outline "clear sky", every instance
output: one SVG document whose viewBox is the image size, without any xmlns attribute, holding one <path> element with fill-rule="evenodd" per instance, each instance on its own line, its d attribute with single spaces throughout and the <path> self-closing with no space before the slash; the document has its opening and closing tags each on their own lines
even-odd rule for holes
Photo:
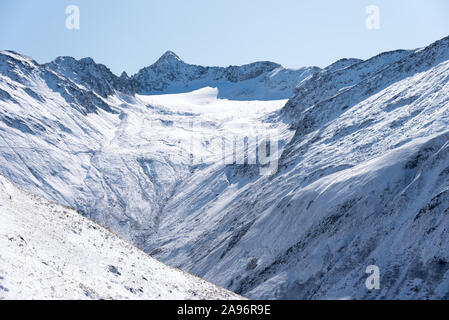
<svg viewBox="0 0 449 320">
<path fill-rule="evenodd" d="M 325 66 L 343 57 L 367 58 L 381 52 L 401 48 L 414 48 L 426 45 L 449 34 L 449 0 L 441 0 L 250 0 L 45 0 L 0 0 L 0 50 L 10 49 L 29 56 L 41 63 L 51 61 L 57 56 L 66 55 L 80 58 L 89 56 L 106 65 L 118 75 L 124 70 L 131 74 L 152 63 L 167 50 L 175 51 L 185 62 L 207 65 L 237 65 L 262 60 L 270 60 L 292 68 L 310 65 Z M 80 8 L 80 30 L 70 30 L 66 28 L 66 7 L 72 4 Z M 380 10 L 380 30 L 367 30 L 365 23 L 367 16 L 366 7 L 370 5 L 377 5 Z"/>
</svg>

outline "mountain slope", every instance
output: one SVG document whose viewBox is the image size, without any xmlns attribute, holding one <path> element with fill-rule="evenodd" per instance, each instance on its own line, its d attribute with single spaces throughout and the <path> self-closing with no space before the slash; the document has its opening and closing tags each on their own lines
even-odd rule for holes
<svg viewBox="0 0 449 320">
<path fill-rule="evenodd" d="M 27 190 L 43 195 L 57 202 L 73 206 L 165 263 L 181 268 L 251 298 L 370 298 L 447 298 L 448 269 L 446 192 L 448 188 L 447 147 L 449 112 L 449 37 L 424 48 L 384 53 L 365 61 L 354 59 L 341 60 L 322 70 L 315 70 L 304 78 L 294 78 L 290 85 L 297 86 L 290 100 L 270 100 L 277 95 L 259 96 L 257 90 L 266 91 L 260 81 L 280 67 L 271 63 L 257 63 L 241 69 L 217 69 L 188 65 L 169 52 L 138 76 L 122 77 L 135 82 L 136 94 L 127 94 L 115 88 L 109 74 L 100 66 L 83 78 L 8 52 L 0 56 L 0 107 L 2 119 L 0 123 L 0 173 Z M 271 176 L 260 175 L 258 165 L 228 164 L 222 162 L 222 145 L 267 134 L 279 141 L 279 170 Z M 382 274 L 380 291 L 366 291 L 366 266 L 377 264 Z M 246 87 L 258 89 L 240 100 L 234 93 L 246 91 Z M 145 95 L 145 89 L 156 95 Z"/>
<path fill-rule="evenodd" d="M 278 64 L 270 62 L 258 62 L 242 66 L 216 67 L 206 67 L 188 64 L 183 61 L 173 52 L 168 51 L 154 64 L 139 71 L 133 78 L 137 84 L 137 92 L 141 94 L 182 93 L 196 90 L 205 87 L 217 87 L 219 91 L 218 98 L 234 100 L 276 100 L 289 98 L 292 94 L 294 89 L 300 82 L 320 69 L 316 67 L 305 67 L 297 70 L 287 69 Z"/>
<path fill-rule="evenodd" d="M 166 266 L 125 242 L 112 233 L 84 218 L 74 211 L 19 190 L 5 179 L 0 176 L 0 299 L 222 299 L 237 299 L 241 297 L 181 271 Z"/>
<path fill-rule="evenodd" d="M 191 95 L 164 102 L 164 96 L 152 97 L 126 94 L 116 91 L 114 95 L 105 98 L 85 85 L 74 82 L 63 74 L 57 73 L 45 65 L 39 65 L 32 60 L 10 52 L 0 53 L 0 68 L 7 71 L 0 78 L 0 90 L 5 91 L 5 99 L 0 100 L 0 173 L 29 192 L 45 196 L 53 201 L 76 208 L 86 216 L 109 228 L 130 242 L 142 247 L 148 234 L 153 234 L 158 227 L 160 215 L 167 200 L 176 191 L 177 185 L 192 174 L 192 154 L 196 158 L 201 158 L 203 150 L 193 150 L 192 141 L 194 137 L 203 139 L 204 156 L 212 155 L 212 162 L 221 157 L 221 143 L 223 137 L 229 142 L 237 135 L 255 135 L 257 130 L 285 126 L 263 118 L 268 114 L 282 107 L 286 100 L 262 101 L 230 101 L 217 98 L 219 90 L 210 88 Z M 58 80 L 58 85 L 54 86 L 53 78 Z M 216 108 L 224 109 L 218 113 Z M 252 133 L 246 133 L 248 127 Z"/>
</svg>

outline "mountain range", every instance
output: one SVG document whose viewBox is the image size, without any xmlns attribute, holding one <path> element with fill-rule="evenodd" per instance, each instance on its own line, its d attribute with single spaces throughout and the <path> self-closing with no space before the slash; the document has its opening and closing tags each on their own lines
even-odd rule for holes
<svg viewBox="0 0 449 320">
<path fill-rule="evenodd" d="M 366 60 L 343 59 L 325 68 L 309 67 L 292 70 L 271 62 L 260 62 L 238 67 L 205 67 L 187 64 L 172 52 L 165 53 L 157 62 L 133 75 L 116 76 L 106 67 L 89 58 L 78 60 L 64 56 L 44 65 L 12 51 L 0 52 L 0 174 L 24 190 L 73 208 L 163 262 L 194 274 L 249 298 L 262 299 L 325 299 L 449 298 L 448 206 L 449 37 L 423 48 L 387 52 Z M 246 139 L 256 139 L 269 134 L 279 149 L 269 157 L 276 158 L 277 170 L 270 175 L 260 175 L 257 166 L 245 161 L 222 162 L 222 158 L 228 156 L 222 147 Z M 381 289 L 370 291 L 365 286 L 366 268 L 377 264 L 381 273 Z"/>
<path fill-rule="evenodd" d="M 116 299 L 182 299 L 187 300 L 210 299 L 243 299 L 241 297 L 179 270 L 165 266 L 131 245 L 125 242 L 109 231 L 84 218 L 72 209 L 53 203 L 34 195 L 22 191 L 0 176 L 0 254 L 1 258 L 0 269 L 0 299 Z"/>
</svg>

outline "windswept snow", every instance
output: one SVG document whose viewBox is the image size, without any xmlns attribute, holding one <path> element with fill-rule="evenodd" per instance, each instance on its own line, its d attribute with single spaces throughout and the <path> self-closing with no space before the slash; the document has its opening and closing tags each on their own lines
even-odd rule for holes
<svg viewBox="0 0 449 320">
<path fill-rule="evenodd" d="M 143 252 L 122 240 L 107 230 L 82 217 L 75 211 L 19 190 L 4 178 L 0 176 L 0 299 L 241 299 L 241 297 L 198 278 L 160 263 Z"/>
</svg>

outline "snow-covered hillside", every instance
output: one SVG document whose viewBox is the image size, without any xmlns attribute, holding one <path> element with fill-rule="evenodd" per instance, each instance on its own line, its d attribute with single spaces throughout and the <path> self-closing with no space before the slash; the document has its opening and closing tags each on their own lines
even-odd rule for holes
<svg viewBox="0 0 449 320">
<path fill-rule="evenodd" d="M 173 52 L 168 51 L 154 64 L 139 71 L 133 78 L 136 83 L 136 92 L 141 94 L 182 93 L 192 91 L 206 87 L 217 87 L 219 91 L 218 97 L 233 100 L 272 100 L 287 99 L 291 97 L 296 86 L 302 81 L 320 69 L 316 67 L 306 67 L 295 70 L 284 68 L 280 65 L 272 62 L 258 62 L 242 66 L 216 67 L 206 67 L 188 64 L 183 61 Z"/>
<path fill-rule="evenodd" d="M 164 207 L 164 218 L 157 236 L 147 241 L 149 248 L 158 248 L 158 258 L 253 298 L 445 298 L 448 294 L 449 259 L 447 247 L 447 202 L 444 198 L 448 188 L 447 149 L 449 105 L 448 85 L 449 73 L 449 39 L 444 39 L 424 49 L 388 53 L 338 69 L 325 70 L 303 82 L 281 113 L 281 119 L 291 122 L 296 133 L 281 155 L 279 172 L 273 176 L 252 178 L 246 167 L 199 172 L 186 181 Z M 382 274 L 380 291 L 368 291 L 365 286 L 365 268 L 371 264 L 379 265 Z M 229 184 L 221 183 L 222 174 L 231 177 Z"/>
<path fill-rule="evenodd" d="M 424 48 L 387 52 L 367 60 L 343 59 L 324 69 L 307 68 L 297 74 L 265 61 L 241 67 L 211 68 L 188 65 L 170 51 L 153 65 L 132 76 L 117 77 L 90 59 L 77 60 L 62 58 L 44 66 L 13 52 L 0 53 L 0 173 L 23 188 L 57 202 L 75 207 L 83 213 L 164 262 L 192 273 L 251 298 L 448 298 L 449 259 L 447 241 L 447 191 L 449 187 L 448 150 L 449 96 L 449 37 Z M 258 167 L 250 164 L 225 164 L 221 158 L 231 155 L 221 148 L 243 138 L 254 139 L 268 134 L 278 142 L 279 171 L 271 175 L 261 175 Z M 381 273 L 381 290 L 368 292 L 365 286 L 366 266 L 379 265 Z M 290 89 L 283 91 L 275 84 L 273 92 L 266 89 L 266 78 L 280 74 Z M 294 87 L 293 95 L 287 102 L 285 94 Z"/>
<path fill-rule="evenodd" d="M 0 176 L 0 299 L 241 299 L 241 297 L 198 278 L 160 263 L 143 252 L 120 239 L 116 235 L 81 216 L 75 211 L 19 190 L 4 178 Z"/>
</svg>

